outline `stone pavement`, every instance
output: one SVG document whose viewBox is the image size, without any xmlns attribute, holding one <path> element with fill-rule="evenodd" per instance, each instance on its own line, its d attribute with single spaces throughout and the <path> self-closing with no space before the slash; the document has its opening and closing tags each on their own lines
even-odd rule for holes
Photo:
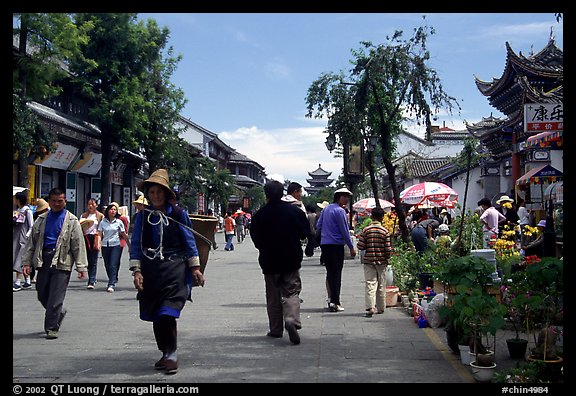
<svg viewBox="0 0 576 396">
<path fill-rule="evenodd" d="M 231 252 L 224 251 L 223 234 L 217 234 L 218 249 L 211 251 L 205 274 L 206 284 L 204 288 L 193 288 L 193 302 L 186 305 L 178 322 L 178 349 L 180 368 L 177 374 L 168 376 L 153 369 L 153 364 L 161 356 L 155 344 L 151 323 L 140 321 L 131 275 L 128 269 L 128 253 L 123 253 L 118 286 L 115 293 L 106 293 L 106 276 L 101 258 L 99 263 L 96 290 L 86 290 L 84 281 L 78 281 L 73 273 L 65 302 L 68 312 L 57 340 L 46 340 L 43 330 L 43 309 L 37 300 L 34 288 L 13 293 L 13 383 L 19 383 L 359 383 L 474 383 L 469 370 L 447 346 L 443 329 L 420 329 L 401 307 L 387 309 L 384 314 L 364 318 L 364 295 L 363 272 L 358 259 L 345 261 L 341 300 L 346 311 L 335 313 L 328 312 L 325 303 L 325 268 L 319 265 L 319 249 L 312 258 L 305 258 L 300 272 L 303 284 L 301 313 L 302 317 L 301 345 L 291 345 L 285 332 L 283 339 L 274 339 L 264 336 L 268 331 L 263 278 L 257 262 L 257 252 L 249 236 Z"/>
</svg>

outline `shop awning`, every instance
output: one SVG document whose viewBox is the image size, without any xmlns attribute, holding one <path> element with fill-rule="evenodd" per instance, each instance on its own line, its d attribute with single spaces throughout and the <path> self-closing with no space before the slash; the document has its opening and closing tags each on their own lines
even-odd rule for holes
<svg viewBox="0 0 576 396">
<path fill-rule="evenodd" d="M 542 132 L 533 136 L 529 137 L 526 141 L 526 147 L 534 147 L 538 146 L 543 147 L 547 147 L 553 145 L 557 146 L 561 146 L 562 144 L 563 131 L 555 131 L 553 132 Z"/>
<path fill-rule="evenodd" d="M 557 181 L 562 180 L 563 174 L 562 172 L 548 164 L 547 164 L 540 167 L 534 168 L 529 171 L 518 179 L 516 181 L 516 185 L 541 184 L 545 182 L 551 183 Z"/>
</svg>

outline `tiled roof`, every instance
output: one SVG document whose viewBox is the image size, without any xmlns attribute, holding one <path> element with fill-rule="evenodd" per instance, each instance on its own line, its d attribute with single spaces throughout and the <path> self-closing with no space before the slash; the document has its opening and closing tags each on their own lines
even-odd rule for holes
<svg viewBox="0 0 576 396">
<path fill-rule="evenodd" d="M 439 170 L 447 165 L 451 164 L 450 160 L 446 158 L 438 158 L 434 159 L 414 159 L 407 164 L 405 171 L 406 174 L 411 176 L 415 178 L 424 177 L 428 176 Z"/>
</svg>

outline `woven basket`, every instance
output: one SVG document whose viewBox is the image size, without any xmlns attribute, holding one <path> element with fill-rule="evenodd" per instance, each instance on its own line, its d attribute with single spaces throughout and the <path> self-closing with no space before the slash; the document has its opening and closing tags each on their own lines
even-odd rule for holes
<svg viewBox="0 0 576 396">
<path fill-rule="evenodd" d="M 205 269 L 207 264 L 210 250 L 214 245 L 215 241 L 214 242 L 215 228 L 218 223 L 218 219 L 216 217 L 196 214 L 189 214 L 189 218 L 191 219 L 193 230 L 201 234 L 204 238 L 194 235 L 196 241 L 202 273 L 205 273 Z"/>
</svg>

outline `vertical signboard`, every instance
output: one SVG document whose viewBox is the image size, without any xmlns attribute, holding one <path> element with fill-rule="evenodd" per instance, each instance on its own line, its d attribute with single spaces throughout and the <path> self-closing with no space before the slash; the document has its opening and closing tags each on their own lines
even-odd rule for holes
<svg viewBox="0 0 576 396">
<path fill-rule="evenodd" d="M 98 204 L 101 204 L 101 178 L 97 177 L 95 177 L 91 179 L 91 192 L 90 194 L 91 198 L 95 199 Z"/>
<path fill-rule="evenodd" d="M 76 187 L 76 173 L 68 172 L 66 174 L 66 199 L 67 201 L 66 208 L 73 213 L 75 213 L 76 207 L 76 196 L 77 192 Z"/>
</svg>

